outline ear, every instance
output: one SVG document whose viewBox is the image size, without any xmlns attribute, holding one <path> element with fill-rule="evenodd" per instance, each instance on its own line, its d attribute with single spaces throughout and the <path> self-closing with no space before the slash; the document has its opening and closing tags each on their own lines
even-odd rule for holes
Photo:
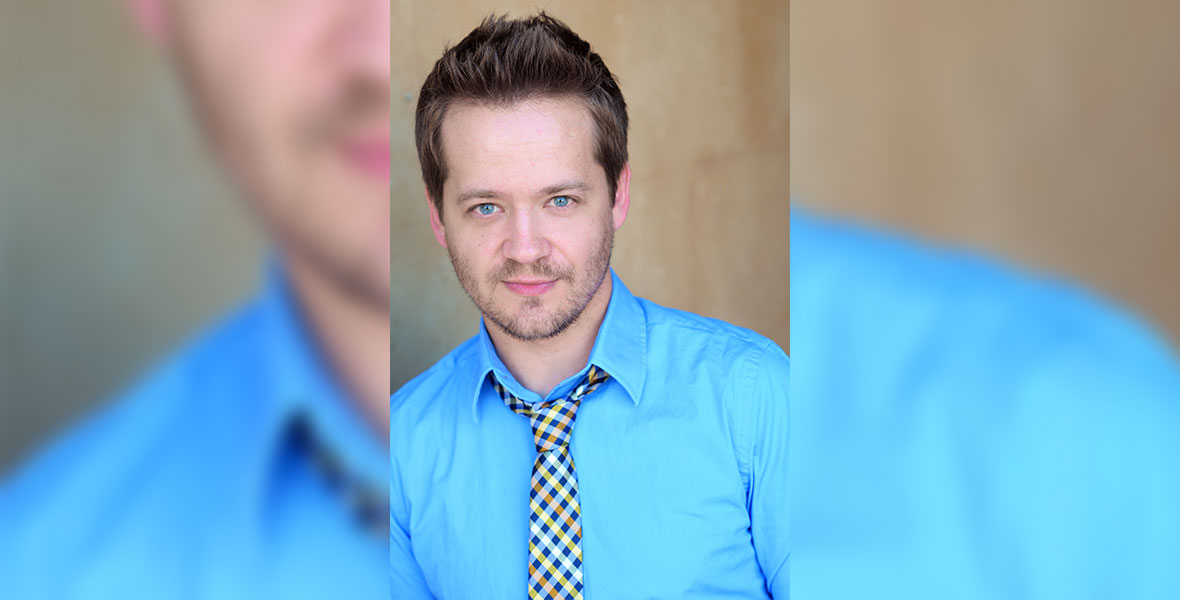
<svg viewBox="0 0 1180 600">
<path fill-rule="evenodd" d="M 624 223 L 628 214 L 630 204 L 629 185 L 631 174 L 630 166 L 628 161 L 620 172 L 618 177 L 612 213 L 614 227 L 617 231 Z"/>
<path fill-rule="evenodd" d="M 135 18 L 142 32 L 154 41 L 159 42 L 167 41 L 169 34 L 169 23 L 168 0 L 126 0 L 129 9 Z"/>
<path fill-rule="evenodd" d="M 428 189 L 425 194 L 429 209 L 431 228 L 439 244 L 446 248 L 447 244 L 445 232 L 445 228 L 443 224 L 441 215 Z"/>
</svg>

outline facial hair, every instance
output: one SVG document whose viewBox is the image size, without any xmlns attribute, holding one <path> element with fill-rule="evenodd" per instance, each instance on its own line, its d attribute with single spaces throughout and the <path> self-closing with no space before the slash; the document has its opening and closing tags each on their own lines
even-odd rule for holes
<svg viewBox="0 0 1180 600">
<path fill-rule="evenodd" d="M 580 274 L 572 267 L 559 267 L 544 259 L 526 265 L 509 259 L 490 273 L 482 287 L 469 261 L 453 252 L 454 245 L 448 243 L 447 247 L 455 273 L 465 291 L 484 317 L 491 321 L 511 337 L 521 341 L 536 341 L 552 338 L 564 332 L 577 321 L 600 288 L 608 273 L 613 247 L 614 230 L 607 222 L 600 240 Z M 565 281 L 569 288 L 567 295 L 550 315 L 538 315 L 539 323 L 530 324 L 528 317 L 519 313 L 536 313 L 543 309 L 542 299 L 534 297 L 524 298 L 522 307 L 514 315 L 512 309 L 493 299 L 493 291 L 503 280 L 526 273 L 537 279 Z"/>
<path fill-rule="evenodd" d="M 375 80 L 357 75 L 343 84 L 340 92 L 305 116 L 299 131 L 300 143 L 308 154 L 333 147 L 352 132 L 389 118 L 388 90 Z M 314 236 L 290 235 L 291 245 L 309 260 L 334 287 L 355 302 L 380 311 L 388 311 L 390 299 L 389 281 L 374 275 L 385 262 L 385 257 L 371 253 L 341 252 L 346 245 L 334 240 L 318 239 Z"/>
</svg>

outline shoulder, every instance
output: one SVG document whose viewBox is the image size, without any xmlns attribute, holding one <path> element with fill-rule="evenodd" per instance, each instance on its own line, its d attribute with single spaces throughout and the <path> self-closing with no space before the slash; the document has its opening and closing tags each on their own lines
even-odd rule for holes
<svg viewBox="0 0 1180 600">
<path fill-rule="evenodd" d="M 1147 404 L 1174 417 L 1180 390 L 1180 373 L 1174 352 L 1161 336 L 1129 312 L 1094 293 L 1053 277 L 1025 271 L 973 253 L 927 245 L 893 234 L 792 213 L 792 298 L 794 347 L 808 356 L 808 366 L 796 381 L 817 394 L 820 388 L 851 394 L 853 390 L 921 389 L 928 391 L 958 388 L 983 398 L 1031 398 L 1080 406 L 1090 399 L 1131 398 L 1122 406 Z M 866 385 L 856 388 L 847 384 L 849 372 Z"/>
<path fill-rule="evenodd" d="M 231 422 L 235 413 L 223 403 L 235 400 L 222 389 L 231 379 L 251 376 L 260 352 L 249 340 L 257 333 L 257 316 L 249 306 L 191 342 L 112 402 L 77 423 L 22 464 L 0 488 L 0 569 L 0 580 L 28 582 L 28 591 L 55 584 L 51 573 L 64 570 L 85 577 L 88 569 L 102 563 L 109 567 L 125 559 L 144 561 L 167 536 L 177 535 L 177 515 L 193 507 L 193 489 L 201 489 L 200 447 L 220 442 L 193 432 L 201 413 L 217 413 Z M 105 568 L 93 575 L 117 571 Z"/>
<path fill-rule="evenodd" d="M 204 412 L 227 408 L 218 404 L 239 399 L 228 392 L 241 386 L 242 376 L 250 375 L 256 379 L 264 350 L 258 342 L 261 331 L 256 309 L 252 304 L 231 315 L 188 342 L 118 396 L 65 431 L 18 469 L 4 491 L 9 492 L 23 485 L 63 485 L 88 468 L 111 465 L 129 469 L 143 461 L 152 462 L 160 446 L 174 445 L 182 440 L 196 409 Z M 91 493 L 106 486 L 87 487 Z M 97 485 L 102 479 L 84 483 Z M 106 476 L 115 475 L 107 469 Z"/>
<path fill-rule="evenodd" d="M 445 410 L 452 411 L 462 403 L 450 401 L 466 396 L 469 401 L 475 382 L 457 376 L 458 373 L 474 372 L 478 361 L 480 339 L 478 335 L 470 338 L 452 350 L 428 369 L 412 379 L 390 397 L 391 423 L 417 423 L 430 414 Z"/>
<path fill-rule="evenodd" d="M 1078 587 L 1170 582 L 1175 568 L 1158 557 L 1176 555 L 1180 482 L 1173 474 L 1180 443 L 1180 371 L 1173 350 L 1148 326 L 1122 308 L 1072 284 L 975 255 L 853 225 L 831 222 L 792 212 L 792 349 L 803 365 L 792 379 L 792 476 L 797 521 L 820 525 L 798 528 L 805 545 L 828 525 L 854 522 L 885 532 L 910 519 L 950 533 L 943 546 L 981 547 L 975 533 L 958 529 L 965 515 L 986 518 L 992 530 L 1020 531 L 1014 551 L 1030 556 L 1052 555 L 1061 568 L 1040 573 L 1031 581 L 1047 590 L 1083 581 Z M 873 507 L 849 510 L 843 500 L 878 482 L 896 481 L 900 473 L 912 484 L 898 490 L 922 489 L 922 494 L 905 494 L 883 484 Z M 1123 561 L 1113 567 L 1088 550 L 1095 545 L 1120 548 Z M 1001 565 L 1009 556 L 991 556 L 973 554 Z"/>
<path fill-rule="evenodd" d="M 816 217 L 793 210 L 791 281 L 801 285 L 792 287 L 792 300 L 800 299 L 810 303 L 833 301 L 845 305 L 857 303 L 882 305 L 882 310 L 893 310 L 893 303 L 916 302 L 919 308 L 956 301 L 966 301 L 983 296 L 993 303 L 1002 299 L 1014 300 L 1016 295 L 1048 292 L 1047 277 L 1034 286 L 1031 275 L 1011 269 L 994 260 L 966 251 L 919 242 L 901 235 L 860 225 Z"/>
<path fill-rule="evenodd" d="M 1007 336 L 1016 333 L 1019 337 L 1044 332 L 1060 334 L 1080 327 L 1097 333 L 1142 330 L 1142 325 L 1119 307 L 1082 288 L 1055 277 L 1014 268 L 998 260 L 968 251 L 919 242 L 897 234 L 793 213 L 792 302 L 800 305 L 801 324 L 837 320 L 851 324 L 834 332 L 857 329 L 870 332 L 886 328 L 905 329 L 941 329 L 948 340 L 958 337 L 969 325 L 983 333 L 983 325 L 1027 323 L 1039 325 L 1031 331 L 996 331 Z M 944 327 L 957 321 L 960 327 Z"/>
<path fill-rule="evenodd" d="M 731 324 L 727 322 L 660 305 L 645 299 L 636 298 L 645 314 L 647 323 L 649 351 L 654 350 L 670 359 L 677 357 L 685 361 L 710 368 L 729 366 L 736 368 L 759 369 L 773 373 L 785 379 L 789 373 L 789 359 L 783 350 L 772 340 L 750 329 Z"/>
</svg>

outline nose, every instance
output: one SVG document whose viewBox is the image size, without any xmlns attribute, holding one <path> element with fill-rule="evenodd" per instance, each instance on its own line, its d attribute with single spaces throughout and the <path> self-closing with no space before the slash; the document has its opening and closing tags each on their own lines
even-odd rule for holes
<svg viewBox="0 0 1180 600">
<path fill-rule="evenodd" d="M 512 213 L 509 220 L 509 231 L 503 245 L 503 252 L 505 257 L 523 264 L 529 264 L 549 256 L 551 247 L 543 230 L 543 225 L 537 215 L 525 210 Z"/>
</svg>

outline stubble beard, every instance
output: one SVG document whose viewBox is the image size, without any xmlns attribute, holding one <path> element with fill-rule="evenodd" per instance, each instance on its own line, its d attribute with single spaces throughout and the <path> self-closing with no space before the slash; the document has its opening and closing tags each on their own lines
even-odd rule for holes
<svg viewBox="0 0 1180 600">
<path fill-rule="evenodd" d="M 453 268 L 464 290 L 483 316 L 513 338 L 525 342 L 549 339 L 559 335 L 576 323 L 600 288 L 608 273 L 613 249 L 614 229 L 608 225 L 600 243 L 588 261 L 581 281 L 573 268 L 563 269 L 542 260 L 528 265 L 509 259 L 487 277 L 486 288 L 481 288 L 477 277 L 468 261 L 454 253 L 451 244 L 447 245 Z M 543 310 L 543 301 L 536 297 L 526 297 L 514 315 L 511 309 L 492 299 L 493 291 L 504 279 L 527 273 L 537 278 L 552 279 L 567 282 L 570 291 L 550 315 L 535 314 Z"/>
<path fill-rule="evenodd" d="M 327 239 L 314 233 L 315 225 L 311 225 L 312 232 L 291 231 L 287 236 L 290 244 L 309 257 L 325 279 L 329 280 L 336 289 L 355 303 L 376 311 L 388 311 L 391 295 L 387 261 L 385 256 L 374 254 L 371 248 L 354 246 L 346 239 Z M 352 131 L 363 128 L 372 123 L 388 119 L 388 92 L 377 81 L 358 76 L 343 83 L 337 94 L 304 115 L 297 128 L 297 142 L 305 158 L 317 153 L 334 152 L 340 140 Z M 383 218 L 388 226 L 388 210 Z"/>
</svg>

